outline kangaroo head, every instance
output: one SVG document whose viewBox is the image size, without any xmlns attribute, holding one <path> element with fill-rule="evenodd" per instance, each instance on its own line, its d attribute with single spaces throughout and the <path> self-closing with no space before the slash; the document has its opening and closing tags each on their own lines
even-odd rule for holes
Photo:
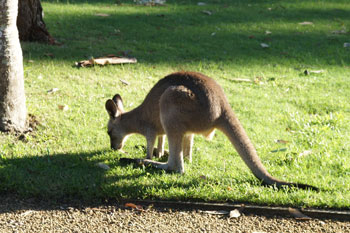
<svg viewBox="0 0 350 233">
<path fill-rule="evenodd" d="M 118 93 L 112 99 L 108 99 L 106 102 L 105 107 L 110 117 L 107 127 L 107 131 L 110 138 L 111 148 L 115 150 L 120 150 L 123 146 L 124 140 L 126 137 L 126 133 L 124 129 L 122 122 L 121 124 L 122 115 L 124 111 L 123 104 L 121 97 Z"/>
</svg>

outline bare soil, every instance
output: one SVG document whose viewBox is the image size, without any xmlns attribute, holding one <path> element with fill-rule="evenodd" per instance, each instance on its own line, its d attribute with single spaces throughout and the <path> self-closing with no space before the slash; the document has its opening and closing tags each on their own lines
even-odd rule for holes
<svg viewBox="0 0 350 233">
<path fill-rule="evenodd" d="M 1 197 L 0 204 L 0 226 L 1 232 L 350 232 L 350 222 L 337 220 L 325 220 L 313 219 L 306 221 L 301 221 L 291 218 L 284 218 L 280 216 L 273 216 L 243 215 L 237 218 L 230 218 L 226 215 L 218 215 L 210 214 L 204 211 L 176 211 L 171 209 L 147 207 L 143 206 L 141 211 L 134 208 L 128 208 L 123 205 L 115 204 L 91 206 L 84 205 L 56 204 L 50 204 L 43 201 L 31 200 L 22 200 L 17 198 L 7 197 Z"/>
</svg>

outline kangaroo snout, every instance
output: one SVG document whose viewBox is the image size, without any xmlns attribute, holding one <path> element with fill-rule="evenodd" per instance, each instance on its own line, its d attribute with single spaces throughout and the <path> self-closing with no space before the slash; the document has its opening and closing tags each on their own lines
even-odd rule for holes
<svg viewBox="0 0 350 233">
<path fill-rule="evenodd" d="M 111 148 L 113 150 L 118 150 L 122 149 L 122 144 L 117 145 L 113 145 L 112 143 Z"/>
</svg>

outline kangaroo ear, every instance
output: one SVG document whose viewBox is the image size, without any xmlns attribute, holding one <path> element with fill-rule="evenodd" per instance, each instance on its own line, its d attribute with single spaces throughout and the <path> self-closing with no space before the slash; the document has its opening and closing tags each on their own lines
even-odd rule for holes
<svg viewBox="0 0 350 233">
<path fill-rule="evenodd" d="M 106 102 L 105 107 L 110 117 L 115 118 L 119 115 L 116 104 L 115 104 L 113 100 L 109 99 Z"/>
<path fill-rule="evenodd" d="M 124 111 L 122 98 L 121 97 L 119 94 L 116 94 L 112 99 L 115 104 L 116 104 L 117 108 L 123 112 Z"/>
</svg>

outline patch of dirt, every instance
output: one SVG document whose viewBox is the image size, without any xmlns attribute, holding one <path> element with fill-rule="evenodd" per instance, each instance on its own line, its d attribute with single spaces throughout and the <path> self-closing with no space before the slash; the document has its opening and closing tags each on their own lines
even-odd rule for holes
<svg viewBox="0 0 350 233">
<path fill-rule="evenodd" d="M 17 139 L 23 142 L 27 142 L 27 135 L 29 134 L 33 136 L 34 134 L 35 136 L 35 131 L 40 124 L 40 123 L 36 116 L 32 114 L 28 114 L 27 121 L 28 128 L 25 132 L 21 133 L 17 133 Z"/>
<path fill-rule="evenodd" d="M 322 220 L 313 219 L 306 221 L 300 221 L 290 218 L 284 218 L 277 216 L 243 215 L 237 218 L 229 218 L 226 216 L 209 214 L 202 211 L 175 211 L 170 209 L 158 208 L 146 208 L 142 211 L 134 209 L 126 208 L 118 204 L 114 204 L 94 206 L 75 206 L 54 204 L 53 205 L 42 202 L 32 201 L 28 200 L 24 201 L 16 198 L 6 197 L 0 199 L 0 226 L 1 232 L 350 232 L 350 222 L 333 220 Z"/>
<path fill-rule="evenodd" d="M 29 128 L 31 128 L 33 132 L 37 127 L 39 124 L 40 126 L 40 123 L 35 115 L 31 114 L 28 114 L 28 122 Z"/>
</svg>

